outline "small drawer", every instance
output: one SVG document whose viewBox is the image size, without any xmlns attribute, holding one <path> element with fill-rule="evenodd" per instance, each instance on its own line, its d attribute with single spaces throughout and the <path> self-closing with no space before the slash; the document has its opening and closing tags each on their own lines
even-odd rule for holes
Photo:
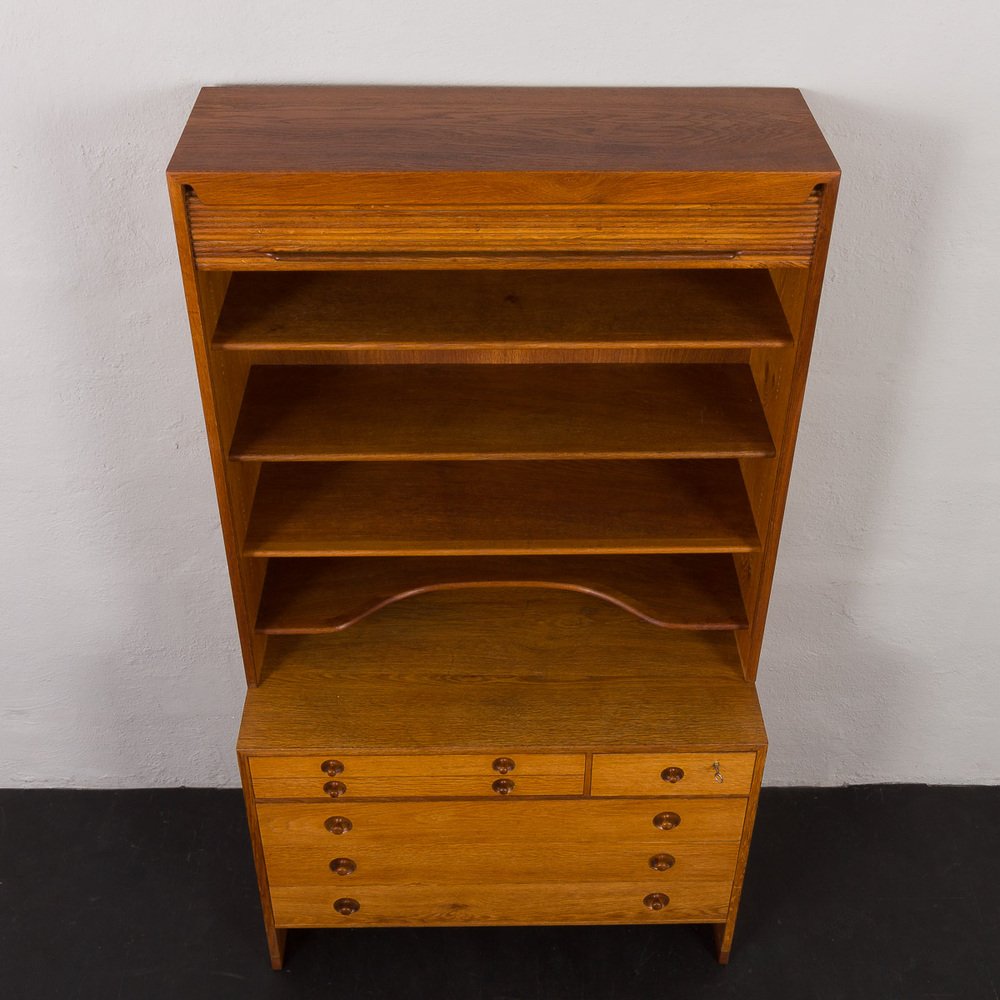
<svg viewBox="0 0 1000 1000">
<path fill-rule="evenodd" d="M 695 795 L 746 796 L 750 790 L 755 760 L 754 753 L 699 754 L 666 752 L 658 754 L 596 754 L 593 759 L 591 789 L 592 796 L 644 796 Z"/>
<path fill-rule="evenodd" d="M 680 880 L 669 886 L 653 878 L 631 882 L 603 882 L 584 884 L 555 881 L 533 884 L 490 884 L 484 881 L 461 884 L 428 883 L 415 885 L 323 886 L 271 886 L 271 897 L 277 927 L 428 926 L 717 922 L 726 920 L 732 888 L 730 881 L 688 883 Z"/>
<path fill-rule="evenodd" d="M 254 756 L 249 760 L 255 798 L 279 798 L 351 800 L 360 798 L 465 797 L 515 798 L 526 795 L 555 796 L 578 796 L 583 794 L 585 755 L 514 754 L 502 752 L 490 755 L 406 755 L 360 756 L 331 754 L 327 757 L 278 756 L 274 757 Z"/>
</svg>

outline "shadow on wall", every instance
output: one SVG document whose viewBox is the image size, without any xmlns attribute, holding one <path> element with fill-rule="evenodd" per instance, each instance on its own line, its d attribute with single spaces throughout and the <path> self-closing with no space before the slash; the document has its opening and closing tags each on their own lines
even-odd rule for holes
<svg viewBox="0 0 1000 1000">
<path fill-rule="evenodd" d="M 921 318 L 935 275 L 942 181 L 955 155 L 955 136 L 946 121 L 901 116 L 870 105 L 806 91 L 806 97 L 844 171 L 831 250 L 762 661 L 760 690 L 772 737 L 767 779 L 771 784 L 823 784 L 881 780 L 920 780 L 925 752 L 922 722 L 932 707 L 930 693 L 918 684 L 933 671 L 912 646 L 894 645 L 878 632 L 879 613 L 871 598 L 893 605 L 893 590 L 907 582 L 907 572 L 894 553 L 880 553 L 875 546 L 899 519 L 892 493 L 921 351 L 936 332 Z M 900 591 L 893 615 L 900 615 L 908 596 Z M 919 559 L 919 538 L 912 538 L 912 553 Z"/>
<path fill-rule="evenodd" d="M 21 580 L 24 588 L 47 595 L 45 607 L 29 608 L 20 628 L 31 670 L 15 677 L 9 704 L 0 711 L 0 726 L 11 723 L 11 783 L 81 786 L 217 785 L 238 783 L 233 747 L 243 693 L 241 669 L 164 176 L 167 162 L 197 90 L 137 91 L 120 101 L 39 115 L 30 125 L 31 156 L 49 165 L 26 179 L 23 196 L 32 200 L 32 230 L 61 248 L 55 256 L 25 251 L 26 259 L 48 261 L 25 275 L 49 337 L 32 341 L 33 363 L 50 389 L 46 398 L 31 397 L 31 417 L 46 439 L 62 443 L 56 452 L 37 456 L 18 486 L 41 496 L 32 506 L 38 550 L 25 570 L 46 572 L 46 580 Z"/>
</svg>

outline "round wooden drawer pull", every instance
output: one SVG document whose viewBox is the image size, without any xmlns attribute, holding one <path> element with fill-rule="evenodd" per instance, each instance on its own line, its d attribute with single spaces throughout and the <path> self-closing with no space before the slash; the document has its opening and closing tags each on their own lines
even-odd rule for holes
<svg viewBox="0 0 1000 1000">
<path fill-rule="evenodd" d="M 349 916 L 357 912 L 360 908 L 360 903 L 355 899 L 344 897 L 336 900 L 333 905 L 334 910 L 343 916 Z"/>
<path fill-rule="evenodd" d="M 334 858 L 329 865 L 331 871 L 340 876 L 346 876 L 354 873 L 356 869 L 356 864 L 352 859 L 346 858 Z"/>
<path fill-rule="evenodd" d="M 675 784 L 681 781 L 684 777 L 684 772 L 682 768 L 674 766 L 670 766 L 661 771 L 661 779 L 666 782 Z"/>
<path fill-rule="evenodd" d="M 339 816 L 328 817 L 324 824 L 327 831 L 335 835 L 341 835 L 347 833 L 353 828 L 353 824 L 348 818 Z"/>
<path fill-rule="evenodd" d="M 499 757 L 492 762 L 492 769 L 502 775 L 506 775 L 515 769 L 515 763 L 513 759 L 505 757 Z"/>
<path fill-rule="evenodd" d="M 514 789 L 515 785 L 514 780 L 507 778 L 500 778 L 493 782 L 492 789 L 498 794 L 504 796 L 508 795 Z"/>
<path fill-rule="evenodd" d="M 680 824 L 681 820 L 680 816 L 676 813 L 672 812 L 663 812 L 656 815 L 653 819 L 653 825 L 662 830 L 671 830 L 675 828 Z"/>
<path fill-rule="evenodd" d="M 662 893 L 651 893 L 644 897 L 643 903 L 649 910 L 658 911 L 664 909 L 669 903 L 669 897 Z"/>
<path fill-rule="evenodd" d="M 654 870 L 659 871 L 666 871 L 673 867 L 675 863 L 675 858 L 669 854 L 664 853 L 652 856 L 649 860 L 649 867 Z"/>
<path fill-rule="evenodd" d="M 324 784 L 323 789 L 326 794 L 332 798 L 336 799 L 344 795 L 347 791 L 347 786 L 343 782 L 334 780 Z"/>
<path fill-rule="evenodd" d="M 330 777 L 335 777 L 344 771 L 344 763 L 334 759 L 325 760 L 321 765 L 321 770 Z"/>
</svg>

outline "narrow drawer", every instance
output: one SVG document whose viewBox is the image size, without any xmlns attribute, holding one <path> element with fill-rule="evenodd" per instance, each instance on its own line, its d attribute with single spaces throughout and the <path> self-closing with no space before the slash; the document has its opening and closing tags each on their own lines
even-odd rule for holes
<svg viewBox="0 0 1000 1000">
<path fill-rule="evenodd" d="M 495 755 L 413 755 L 304 757 L 300 756 L 250 757 L 250 768 L 255 798 L 342 799 L 412 797 L 476 797 L 509 798 L 527 795 L 558 796 L 583 795 L 585 755 L 509 754 L 499 753 Z"/>
<path fill-rule="evenodd" d="M 260 802 L 256 807 L 265 856 L 281 851 L 316 858 L 319 865 L 338 855 L 352 856 L 359 851 L 414 853 L 415 857 L 430 851 L 460 852 L 475 844 L 511 856 L 529 856 L 532 851 L 557 845 L 577 845 L 591 853 L 592 858 L 633 845 L 643 850 L 656 848 L 674 853 L 675 846 L 690 843 L 738 842 L 741 837 L 747 800 L 734 798 L 671 800 L 522 800 L 399 802 L 340 802 L 327 804 Z M 551 865 L 560 865 L 557 853 L 550 852 Z"/>
<path fill-rule="evenodd" d="M 754 753 L 693 754 L 687 753 L 664 753 L 660 754 L 594 754 L 592 769 L 591 794 L 595 796 L 640 796 L 691 795 L 746 796 L 750 790 L 755 760 Z"/>
<path fill-rule="evenodd" d="M 731 882 L 678 884 L 666 888 L 654 878 L 629 883 L 603 882 L 583 884 L 556 881 L 533 884 L 489 884 L 482 882 L 466 884 L 375 885 L 341 890 L 339 886 L 273 887 L 270 892 L 277 927 L 428 926 L 559 924 L 718 922 L 726 920 L 731 892 Z"/>
</svg>

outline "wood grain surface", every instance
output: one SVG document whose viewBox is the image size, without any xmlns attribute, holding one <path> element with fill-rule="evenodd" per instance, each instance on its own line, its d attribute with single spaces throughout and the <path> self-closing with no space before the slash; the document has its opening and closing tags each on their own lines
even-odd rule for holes
<svg viewBox="0 0 1000 1000">
<path fill-rule="evenodd" d="M 717 925 L 713 928 L 719 964 L 726 964 L 729 960 L 742 891 L 759 800 L 767 749 L 766 744 L 757 748 L 755 765 L 749 793 L 740 844 L 740 849 L 733 881 L 731 898 L 726 921 Z"/>
<path fill-rule="evenodd" d="M 823 173 L 835 172 L 838 166 L 799 91 L 788 88 L 419 87 L 295 86 L 255 85 L 202 88 L 168 169 L 171 174 L 210 173 L 263 174 L 361 173 L 570 172 Z"/>
<path fill-rule="evenodd" d="M 243 550 L 254 556 L 483 555 L 617 553 L 732 552 L 754 550 L 759 544 L 739 469 L 733 460 L 654 461 L 277 463 L 263 465 Z"/>
<path fill-rule="evenodd" d="M 272 969 L 280 969 L 283 965 L 287 935 L 286 931 L 275 926 L 263 846 L 261 842 L 258 815 L 253 796 L 248 757 L 243 754 L 238 754 L 238 763 L 251 847 L 257 881 L 269 958 Z"/>
<path fill-rule="evenodd" d="M 667 892 L 679 910 L 712 905 L 717 920 L 731 884 L 747 800 L 738 798 L 669 800 L 534 801 L 346 803 L 311 805 L 299 803 L 259 803 L 257 808 L 273 903 L 279 923 L 310 925 L 342 895 L 376 904 L 376 923 L 407 924 L 410 902 L 424 912 L 438 892 L 475 903 L 502 911 L 514 885 L 536 887 L 535 902 L 503 921 L 513 923 L 550 922 L 561 910 L 564 922 L 575 922 L 581 914 L 565 904 L 584 886 L 604 901 L 629 899 L 639 886 L 638 906 L 649 892 Z M 568 876 L 558 899 L 549 899 L 555 857 Z M 331 811 L 351 821 L 349 830 L 338 837 L 329 832 L 325 824 Z M 654 817 L 664 809 L 675 813 L 679 824 L 665 831 L 654 826 Z M 336 875 L 329 869 L 332 858 L 347 858 L 356 868 L 350 875 Z M 666 873 L 652 870 L 649 858 L 668 853 L 674 864 Z M 389 889 L 408 902 L 400 909 L 384 909 Z M 609 829 L 615 831 L 613 840 L 600 850 Z M 531 895 L 514 894 L 528 905 Z"/>
<path fill-rule="evenodd" d="M 325 887 L 274 887 L 271 896 L 277 923 L 285 927 L 443 926 L 470 926 L 474 925 L 704 923 L 724 920 L 728 910 L 730 881 L 681 883 L 669 895 L 669 905 L 655 912 L 642 904 L 647 894 L 665 891 L 661 880 L 653 879 L 628 883 L 580 883 L 567 877 L 565 881 L 525 884 L 484 884 L 476 880 L 464 885 L 424 883 L 369 886 L 355 895 Z M 343 918 L 333 908 L 333 901 L 346 895 L 362 904 L 357 913 Z"/>
<path fill-rule="evenodd" d="M 256 628 L 266 634 L 311 634 L 340 631 L 395 602 L 438 590 L 481 588 L 521 589 L 534 588 L 573 590 L 616 605 L 646 621 L 664 628 L 695 629 L 739 629 L 747 624 L 732 558 L 726 554 L 681 555 L 458 557 L 392 557 L 286 558 L 270 560 Z"/>
<path fill-rule="evenodd" d="M 328 838 L 306 848 L 297 848 L 277 829 L 267 852 L 268 875 L 275 886 L 322 887 L 339 894 L 349 894 L 369 885 L 388 884 L 409 885 L 429 881 L 445 884 L 462 884 L 475 880 L 483 884 L 548 882 L 561 872 L 572 873 L 575 883 L 647 881 L 651 889 L 669 893 L 679 884 L 732 882 L 739 842 L 675 843 L 666 851 L 662 842 L 651 838 L 644 842 L 595 842 L 568 838 L 542 841 L 531 836 L 513 846 L 480 839 L 475 831 L 464 844 L 450 844 L 435 841 L 412 843 L 403 838 L 377 843 L 352 842 L 349 838 Z M 350 875 L 339 875 L 330 869 L 330 861 L 341 856 L 350 859 L 357 867 Z M 650 859 L 668 852 L 673 862 L 670 870 L 660 873 L 650 866 Z M 532 830 L 530 817 L 526 829 Z"/>
<path fill-rule="evenodd" d="M 407 884 L 428 880 L 448 884 L 478 879 L 485 884 L 551 881 L 555 872 L 572 872 L 576 882 L 647 880 L 667 892 L 675 882 L 732 881 L 739 847 L 738 839 L 700 841 L 674 838 L 650 825 L 647 833 L 629 829 L 621 838 L 601 836 L 588 826 L 576 833 L 574 810 L 565 811 L 562 821 L 537 827 L 531 813 L 505 818 L 505 810 L 483 810 L 473 816 L 459 810 L 453 820 L 468 836 L 408 836 L 408 813 L 404 808 L 394 829 L 376 837 L 366 826 L 366 816 L 346 807 L 358 822 L 350 832 L 336 837 L 326 830 L 318 812 L 306 814 L 298 804 L 261 803 L 259 807 L 270 882 L 275 885 L 328 887 L 335 891 L 352 892 L 355 886 L 396 882 Z M 355 871 L 343 875 L 331 870 L 330 861 L 341 856 L 355 863 Z M 670 868 L 660 872 L 651 867 L 651 858 L 668 853 Z M 618 829 L 618 821 L 613 815 L 604 818 Z"/>
<path fill-rule="evenodd" d="M 564 459 L 568 458 L 707 458 L 772 455 L 774 450 L 750 369 L 744 365 L 692 365 L 388 366 L 252 366 L 229 457 L 251 461 Z"/>
<path fill-rule="evenodd" d="M 208 205 L 192 195 L 187 201 L 192 244 L 200 268 L 231 270 L 350 270 L 487 268 L 492 269 L 542 268 L 805 267 L 809 262 L 818 226 L 819 198 L 814 195 L 792 204 L 757 205 L 695 204 L 640 206 L 486 206 L 276 207 Z"/>
<path fill-rule="evenodd" d="M 492 845 L 503 854 L 546 844 L 588 843 L 610 847 L 611 834 L 616 845 L 637 845 L 672 852 L 686 846 L 720 842 L 736 844 L 740 842 L 747 802 L 741 797 L 687 798 L 670 797 L 662 799 L 612 799 L 447 801 L 425 804 L 420 801 L 333 803 L 327 804 L 263 802 L 257 804 L 262 841 L 266 852 L 281 844 L 334 856 L 370 847 L 410 844 L 416 853 L 433 844 L 462 848 L 473 841 Z M 341 835 L 330 834 L 324 824 L 332 814 L 350 819 L 352 829 Z M 673 829 L 662 830 L 653 825 L 654 817 L 664 811 L 674 812 L 680 821 Z"/>
<path fill-rule="evenodd" d="M 747 795 L 750 789 L 756 757 L 753 753 L 683 754 L 666 749 L 656 754 L 595 754 L 592 764 L 591 795 L 603 796 L 728 795 Z M 662 777 L 662 772 L 669 768 L 679 769 L 682 775 L 669 782 Z"/>
<path fill-rule="evenodd" d="M 241 547 L 259 467 L 233 465 L 225 460 L 249 366 L 249 359 L 238 355 L 226 356 L 209 348 L 229 284 L 229 273 L 209 273 L 196 269 L 189 238 L 184 193 L 179 185 L 171 183 L 169 192 L 193 351 L 199 386 L 236 618 L 247 685 L 254 685 L 258 681 L 267 636 L 254 632 L 253 625 L 264 577 L 264 569 L 259 560 L 243 558 Z"/>
<path fill-rule="evenodd" d="M 584 788 L 585 757 L 581 754 L 509 754 L 501 748 L 489 754 L 469 755 L 365 755 L 343 754 L 334 745 L 326 757 L 276 756 L 255 756 L 249 759 L 256 799 L 283 798 L 332 800 L 323 788 L 331 778 L 321 769 L 325 759 L 332 758 L 343 764 L 343 771 L 334 776 L 344 788 L 340 799 L 349 802 L 359 798 L 412 796 L 427 797 L 479 796 L 493 798 L 499 794 L 492 787 L 497 778 L 504 777 L 513 783 L 508 798 L 530 795 L 581 795 Z M 492 766 L 495 760 L 505 756 L 515 761 L 515 768 L 502 774 Z"/>
<path fill-rule="evenodd" d="M 583 272 L 479 271 L 418 273 L 391 271 L 377 273 L 305 272 L 270 274 L 252 272 L 235 274 L 213 337 L 215 347 L 243 350 L 395 350 L 409 348 L 448 351 L 476 348 L 499 349 L 690 348 L 694 349 L 781 346 L 790 342 L 788 325 L 769 275 L 754 270 L 718 271 L 699 269 L 676 271 L 593 271 Z"/>
<path fill-rule="evenodd" d="M 642 622 L 612 606 L 571 593 L 544 591 L 511 592 L 458 591 L 425 595 L 396 605 L 339 634 L 320 636 L 272 636 L 268 644 L 265 677 L 260 686 L 248 692 L 239 745 L 246 752 L 327 755 L 333 750 L 363 754 L 534 752 L 715 752 L 752 750 L 766 741 L 754 687 L 743 679 L 734 638 L 727 632 L 666 631 Z"/>
</svg>

